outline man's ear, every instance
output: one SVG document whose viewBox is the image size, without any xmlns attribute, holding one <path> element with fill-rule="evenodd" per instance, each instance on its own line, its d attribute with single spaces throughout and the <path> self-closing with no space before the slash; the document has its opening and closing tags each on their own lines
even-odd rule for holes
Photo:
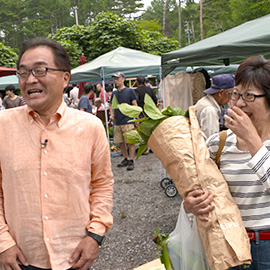
<svg viewBox="0 0 270 270">
<path fill-rule="evenodd" d="M 63 77 L 64 81 L 64 87 L 65 89 L 68 85 L 70 80 L 70 73 L 69 72 L 65 72 L 63 76 L 65 77 Z"/>
<path fill-rule="evenodd" d="M 220 97 L 222 97 L 225 91 L 226 90 L 222 89 L 218 92 Z"/>
</svg>

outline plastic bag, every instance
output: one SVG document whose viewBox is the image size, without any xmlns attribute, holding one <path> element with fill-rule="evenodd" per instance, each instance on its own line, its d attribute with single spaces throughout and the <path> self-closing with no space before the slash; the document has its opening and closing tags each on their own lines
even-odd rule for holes
<svg viewBox="0 0 270 270">
<path fill-rule="evenodd" d="M 210 270 L 206 259 L 204 248 L 201 241 L 197 228 L 196 220 L 195 218 L 191 221 L 189 217 L 185 211 L 182 201 L 177 223 L 175 229 L 169 236 L 166 242 L 168 253 L 170 258 L 171 264 L 174 270 Z"/>
</svg>

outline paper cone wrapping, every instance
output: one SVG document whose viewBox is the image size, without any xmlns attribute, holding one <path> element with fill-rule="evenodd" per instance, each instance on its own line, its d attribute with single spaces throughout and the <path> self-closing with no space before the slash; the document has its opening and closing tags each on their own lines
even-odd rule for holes
<svg viewBox="0 0 270 270">
<path fill-rule="evenodd" d="M 215 163 L 210 157 L 208 149 L 202 136 L 200 128 L 195 113 L 195 106 L 189 108 L 190 119 L 180 116 L 171 117 L 163 121 L 153 132 L 148 141 L 148 145 L 158 158 L 174 182 L 179 193 L 184 199 L 190 191 L 200 188 L 210 191 L 214 196 L 214 202 L 215 208 L 209 215 L 209 221 L 203 222 L 197 219 L 198 230 L 204 246 L 209 266 L 211 270 L 224 270 L 238 265 L 251 264 L 250 242 L 242 221 L 240 212 L 230 193 L 226 182 Z"/>
</svg>

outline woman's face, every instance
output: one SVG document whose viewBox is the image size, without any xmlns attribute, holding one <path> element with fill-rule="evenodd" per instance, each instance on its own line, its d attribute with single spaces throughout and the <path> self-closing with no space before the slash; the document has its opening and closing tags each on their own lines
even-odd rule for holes
<svg viewBox="0 0 270 270">
<path fill-rule="evenodd" d="M 270 113 L 269 106 L 268 104 L 265 96 L 261 97 L 256 97 L 254 101 L 253 102 L 249 102 L 245 101 L 241 96 L 238 100 L 232 102 L 233 106 L 236 106 L 243 110 L 250 118 L 253 123 L 255 127 L 259 127 L 263 125 L 265 125 L 266 121 L 269 121 L 270 117 Z M 248 93 L 258 95 L 263 95 L 265 94 L 263 90 L 259 89 L 252 85 L 248 87 L 244 88 L 240 83 L 239 85 L 235 86 L 235 91 L 236 91 L 241 94 L 246 93 Z"/>
</svg>

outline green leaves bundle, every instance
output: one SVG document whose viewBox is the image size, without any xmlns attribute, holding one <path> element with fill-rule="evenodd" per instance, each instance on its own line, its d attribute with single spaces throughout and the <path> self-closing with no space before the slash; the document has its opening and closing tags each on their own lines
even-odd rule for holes
<svg viewBox="0 0 270 270">
<path fill-rule="evenodd" d="M 169 106 L 161 111 L 157 108 L 151 97 L 147 94 L 145 94 L 144 103 L 144 111 L 141 107 L 127 104 L 128 103 L 117 104 L 117 100 L 112 100 L 112 108 L 118 108 L 123 114 L 133 118 L 139 117 L 140 113 L 145 117 L 132 120 L 128 122 L 139 122 L 138 127 L 125 133 L 124 135 L 127 139 L 127 142 L 132 144 L 139 145 L 139 148 L 137 154 L 137 159 L 142 155 L 147 148 L 147 144 L 148 140 L 152 133 L 159 124 L 163 121 L 169 117 L 173 116 L 177 116 L 181 115 L 182 116 L 189 117 L 188 109 L 185 113 L 180 107 L 173 108 Z"/>
</svg>

